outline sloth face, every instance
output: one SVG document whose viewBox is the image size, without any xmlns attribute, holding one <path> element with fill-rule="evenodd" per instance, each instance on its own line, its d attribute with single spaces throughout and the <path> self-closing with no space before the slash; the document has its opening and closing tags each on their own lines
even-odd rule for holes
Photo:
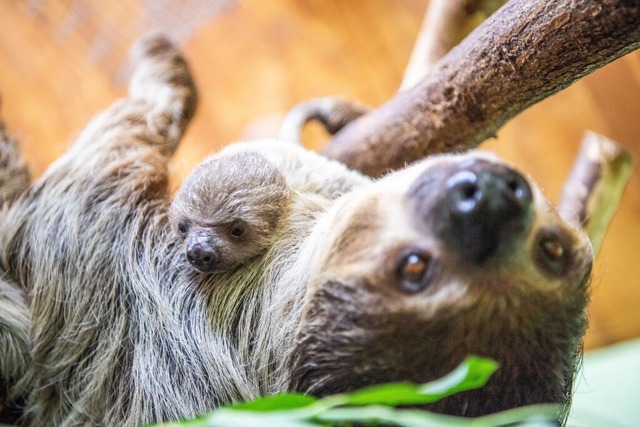
<svg viewBox="0 0 640 427">
<path fill-rule="evenodd" d="M 233 269 L 263 253 L 272 242 L 289 196 L 289 191 L 283 178 L 277 168 L 257 153 L 217 154 L 199 165 L 185 180 L 172 202 L 169 213 L 170 221 L 175 234 L 184 245 L 184 255 L 191 266 L 201 272 L 213 272 Z"/>
<path fill-rule="evenodd" d="M 380 180 L 373 185 L 340 201 L 322 224 L 326 238 L 313 271 L 292 363 L 294 389 L 320 395 L 343 391 L 377 383 L 403 380 L 425 382 L 446 374 L 470 354 L 494 358 L 501 367 L 484 390 L 456 395 L 434 406 L 433 410 L 460 415 L 476 415 L 525 404 L 549 402 L 567 403 L 577 355 L 586 326 L 587 284 L 592 262 L 591 247 L 586 237 L 561 219 L 531 181 L 511 167 L 489 155 L 476 153 L 456 156 L 438 156 Z"/>
</svg>

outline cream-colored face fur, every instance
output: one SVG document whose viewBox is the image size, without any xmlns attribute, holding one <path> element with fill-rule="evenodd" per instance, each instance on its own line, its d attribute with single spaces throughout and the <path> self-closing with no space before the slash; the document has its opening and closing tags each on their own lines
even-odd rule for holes
<svg viewBox="0 0 640 427">
<path fill-rule="evenodd" d="M 512 276 L 521 281 L 517 292 L 543 291 L 548 292 L 565 288 L 566 283 L 580 281 L 588 271 L 592 257 L 589 241 L 583 233 L 562 220 L 534 183 L 529 181 L 532 194 L 531 213 L 524 230 L 517 230 L 520 235 L 499 236 L 498 246 L 486 261 L 476 262 L 467 254 L 456 249 L 455 240 L 465 240 L 446 224 L 446 181 L 463 165 L 481 161 L 502 164 L 498 159 L 487 154 L 475 153 L 462 156 L 438 156 L 384 179 L 372 186 L 343 198 L 331 213 L 331 225 L 324 249 L 324 259 L 318 263 L 319 283 L 323 277 L 366 280 L 372 283 L 393 281 L 393 266 L 399 267 L 398 260 L 412 253 L 429 258 L 429 269 L 440 269 L 440 274 L 431 278 L 415 295 L 422 293 L 436 294 L 441 287 L 452 293 L 456 289 L 469 289 L 475 286 L 490 286 L 485 282 L 505 280 Z M 387 287 L 381 292 L 411 292 L 400 285 L 395 289 Z M 503 246 L 509 250 L 505 253 L 501 252 Z M 491 275 L 479 274 L 480 270 Z M 516 292 L 510 289 L 503 292 Z M 493 290 L 502 293 L 500 289 Z"/>
</svg>

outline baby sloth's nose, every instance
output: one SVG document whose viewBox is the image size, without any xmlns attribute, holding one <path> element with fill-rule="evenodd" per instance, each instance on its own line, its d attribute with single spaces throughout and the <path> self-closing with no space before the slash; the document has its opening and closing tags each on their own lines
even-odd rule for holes
<svg viewBox="0 0 640 427">
<path fill-rule="evenodd" d="M 197 242 L 190 244 L 187 248 L 186 253 L 188 261 L 193 265 L 193 267 L 202 272 L 209 272 L 214 270 L 218 261 L 218 257 L 214 248 L 207 244 L 202 242 Z"/>
<path fill-rule="evenodd" d="M 513 245 L 518 243 L 523 234 L 530 229 L 533 206 L 531 188 L 525 178 L 507 165 L 495 163 L 482 159 L 475 159 L 461 165 L 446 181 L 445 205 L 449 213 L 449 219 L 454 246 L 471 262 L 482 263 L 498 252 L 506 253 Z"/>
</svg>

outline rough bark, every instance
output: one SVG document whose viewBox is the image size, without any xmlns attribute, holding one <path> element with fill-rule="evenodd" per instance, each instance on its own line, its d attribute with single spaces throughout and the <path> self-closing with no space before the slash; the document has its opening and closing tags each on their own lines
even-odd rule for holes
<svg viewBox="0 0 640 427">
<path fill-rule="evenodd" d="M 582 227 L 588 235 L 592 243 L 594 255 L 598 253 L 605 233 L 616 210 L 624 189 L 630 178 L 633 167 L 634 160 L 631 154 L 613 141 L 603 136 L 593 132 L 586 132 L 582 145 L 571 172 L 565 182 L 558 206 L 559 213 L 567 221 Z"/>
<path fill-rule="evenodd" d="M 405 90 L 411 88 L 421 80 L 438 60 L 442 57 L 451 49 L 462 41 L 473 29 L 505 3 L 505 0 L 431 0 L 429 4 L 420 30 L 401 84 L 399 90 Z"/>
<path fill-rule="evenodd" d="M 474 31 L 461 43 L 449 52 L 417 86 L 401 93 L 379 108 L 357 119 L 339 131 L 324 149 L 324 154 L 370 176 L 378 176 L 433 153 L 465 150 L 474 147 L 495 133 L 505 122 L 531 105 L 563 89 L 587 74 L 640 47 L 640 2 L 633 0 L 511 0 Z"/>
<path fill-rule="evenodd" d="M 448 52 L 485 19 L 501 6 L 506 0 L 432 0 L 428 7 L 399 90 L 404 90 L 413 86 L 423 78 L 434 63 Z M 279 135 L 280 139 L 301 143 L 302 130 L 307 123 L 314 120 L 320 122 L 330 135 L 334 135 L 350 122 L 371 111 L 371 107 L 356 101 L 337 96 L 312 99 L 298 104 L 286 116 Z"/>
</svg>

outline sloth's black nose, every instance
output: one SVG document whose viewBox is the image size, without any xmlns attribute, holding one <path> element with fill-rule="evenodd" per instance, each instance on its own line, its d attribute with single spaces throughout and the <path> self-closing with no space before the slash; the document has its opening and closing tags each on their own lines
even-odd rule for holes
<svg viewBox="0 0 640 427">
<path fill-rule="evenodd" d="M 506 251 L 530 227 L 533 207 L 531 188 L 525 178 L 516 171 L 505 165 L 495 163 L 482 159 L 476 159 L 463 163 L 446 181 L 445 209 L 448 211 L 450 232 L 455 247 L 471 262 L 482 263 L 502 248 Z"/>
<path fill-rule="evenodd" d="M 196 243 L 189 244 L 186 251 L 186 255 L 189 262 L 198 270 L 202 272 L 208 272 L 214 270 L 218 261 L 218 257 L 214 248 L 202 242 L 194 242 Z"/>
</svg>

